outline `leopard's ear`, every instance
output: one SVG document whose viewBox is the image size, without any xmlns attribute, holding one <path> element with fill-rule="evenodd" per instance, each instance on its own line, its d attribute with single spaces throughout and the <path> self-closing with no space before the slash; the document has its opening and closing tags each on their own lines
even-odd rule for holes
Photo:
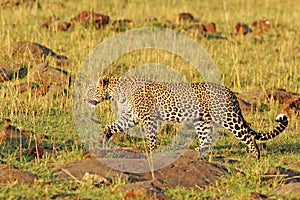
<svg viewBox="0 0 300 200">
<path fill-rule="evenodd" d="M 108 77 L 104 75 L 105 76 L 101 76 L 99 79 L 99 87 L 104 88 L 106 88 L 108 86 L 109 82 L 109 77 Z"/>
</svg>

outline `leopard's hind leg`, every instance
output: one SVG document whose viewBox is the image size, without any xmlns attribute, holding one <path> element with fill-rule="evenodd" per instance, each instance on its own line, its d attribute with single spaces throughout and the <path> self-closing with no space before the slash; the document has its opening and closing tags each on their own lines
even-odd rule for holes
<svg viewBox="0 0 300 200">
<path fill-rule="evenodd" d="M 255 158 L 258 159 L 260 158 L 260 152 L 258 148 L 254 137 L 250 132 L 249 126 L 247 124 L 244 120 L 243 117 L 240 116 L 236 113 L 232 113 L 229 115 L 227 115 L 227 117 L 225 121 L 223 123 L 223 127 L 225 128 L 235 135 L 235 136 L 249 147 L 249 152 L 250 156 Z"/>
</svg>

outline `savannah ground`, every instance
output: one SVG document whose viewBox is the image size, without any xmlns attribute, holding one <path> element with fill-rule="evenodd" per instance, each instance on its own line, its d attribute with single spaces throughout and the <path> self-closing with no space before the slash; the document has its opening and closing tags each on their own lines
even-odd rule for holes
<svg viewBox="0 0 300 200">
<path fill-rule="evenodd" d="M 0 14 L 0 35 L 1 47 L 7 46 L 16 41 L 30 41 L 39 43 L 73 60 L 74 65 L 62 67 L 56 66 L 54 61 L 49 61 L 51 66 L 60 68 L 71 73 L 73 82 L 84 60 L 94 47 L 106 39 L 118 33 L 119 27 L 114 27 L 111 23 L 100 29 L 95 29 L 92 25 L 85 26 L 78 22 L 74 23 L 68 31 L 50 31 L 40 26 L 45 18 L 54 14 L 64 21 L 68 21 L 84 10 L 90 10 L 110 16 L 111 21 L 130 18 L 133 22 L 124 27 L 123 30 L 152 26 L 169 28 L 167 20 L 175 24 L 175 30 L 188 35 L 198 42 L 211 56 L 215 62 L 223 79 L 224 85 L 239 93 L 272 88 L 284 88 L 288 91 L 300 93 L 300 25 L 299 16 L 300 10 L 296 1 L 239 1 L 235 0 L 221 1 L 195 1 L 191 0 L 169 1 L 80 1 L 41 1 L 28 5 L 26 3 L 16 6 L 13 0 L 8 7 L 1 3 Z M 18 94 L 12 90 L 14 85 L 28 81 L 26 77 L 18 80 L 5 82 L 0 84 L 1 103 L 0 108 L 0 119 L 5 118 L 10 119 L 12 124 L 22 129 L 46 135 L 46 143 L 59 146 L 59 151 L 46 153 L 40 158 L 35 158 L 24 153 L 27 148 L 20 146 L 13 148 L 7 143 L 1 142 L 1 162 L 38 175 L 40 180 L 31 185 L 14 182 L 0 185 L 0 199 L 49 199 L 57 197 L 57 194 L 70 194 L 73 199 L 95 199 L 102 197 L 109 199 L 122 199 L 125 194 L 117 194 L 113 192 L 116 187 L 127 183 L 116 179 L 111 186 L 95 187 L 92 183 L 58 180 L 53 177 L 53 169 L 69 162 L 83 159 L 84 147 L 74 125 L 72 111 L 72 86 L 68 87 L 63 95 L 55 97 L 48 95 L 38 98 L 32 98 L 27 94 Z M 258 161 L 248 157 L 246 146 L 242 145 L 233 135 L 224 130 L 212 153 L 211 162 L 220 162 L 214 159 L 214 155 L 220 155 L 239 161 L 235 164 L 230 165 L 231 172 L 214 186 L 203 189 L 186 189 L 179 187 L 166 190 L 167 199 L 191 199 L 214 198 L 247 199 L 250 192 L 259 192 L 275 198 L 283 199 L 288 197 L 275 196 L 272 191 L 283 183 L 281 178 L 276 178 L 269 181 L 264 181 L 264 174 L 274 166 L 280 166 L 299 171 L 300 166 L 287 164 L 286 160 L 292 160 L 296 163 L 300 161 L 299 148 L 300 127 L 299 118 L 293 111 L 289 116 L 290 123 L 286 131 L 271 141 L 266 142 L 267 148 L 262 151 L 262 159 Z M 256 112 L 244 112 L 244 116 L 254 130 L 263 131 L 271 130 L 276 124 L 274 120 L 280 107 L 279 103 L 271 99 L 256 103 Z M 202 23 L 216 22 L 217 30 L 225 39 L 218 39 L 214 37 L 199 37 L 185 27 L 190 25 L 176 21 L 180 12 L 189 12 Z M 251 25 L 254 21 L 266 17 L 273 23 L 273 28 L 260 35 L 249 34 L 245 35 L 233 35 L 234 25 L 239 22 Z M 153 54 L 146 51 L 125 56 L 114 62 L 115 66 L 136 66 L 147 61 L 155 61 Z M 197 77 L 191 72 L 186 69 L 185 62 L 178 60 L 175 67 L 180 68 L 191 81 L 197 81 Z M 12 61 L 16 63 L 26 63 L 26 60 L 4 56 L 0 62 Z M 144 22 L 148 16 L 156 17 L 158 22 Z M 159 58 L 161 62 L 168 60 L 168 56 L 161 52 Z M 34 67 L 35 63 L 30 63 L 30 67 Z"/>
</svg>

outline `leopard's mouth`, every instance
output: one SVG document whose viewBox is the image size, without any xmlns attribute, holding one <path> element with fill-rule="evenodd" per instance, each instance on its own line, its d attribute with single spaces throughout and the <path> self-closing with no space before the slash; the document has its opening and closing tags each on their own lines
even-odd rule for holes
<svg viewBox="0 0 300 200">
<path fill-rule="evenodd" d="M 99 104 L 99 102 L 94 100 L 88 100 L 88 103 L 94 106 L 97 106 L 95 105 Z"/>
<path fill-rule="evenodd" d="M 84 100 L 91 109 L 95 109 L 95 108 L 97 105 L 98 104 L 101 102 L 94 100 L 92 100 L 84 98 Z"/>
</svg>

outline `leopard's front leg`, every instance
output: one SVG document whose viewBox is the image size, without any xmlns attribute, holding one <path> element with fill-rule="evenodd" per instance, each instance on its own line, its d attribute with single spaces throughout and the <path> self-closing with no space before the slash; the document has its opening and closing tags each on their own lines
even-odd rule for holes
<svg viewBox="0 0 300 200">
<path fill-rule="evenodd" d="M 197 135 L 199 142 L 199 147 L 196 147 L 195 150 L 200 152 L 200 157 L 206 157 L 204 156 L 212 150 L 213 141 L 212 138 L 212 127 L 211 118 L 207 117 L 209 118 L 205 118 L 199 119 L 200 120 L 194 122 L 195 127 Z"/>
<path fill-rule="evenodd" d="M 122 112 L 117 120 L 110 125 L 105 128 L 103 132 L 106 137 L 106 140 L 110 139 L 112 136 L 114 134 L 126 131 L 127 130 L 130 128 L 135 127 L 133 126 L 137 125 L 138 121 L 136 121 L 132 118 L 132 114 L 129 112 Z"/>
<path fill-rule="evenodd" d="M 157 128 L 157 123 L 155 119 L 151 117 L 149 117 L 143 121 L 143 129 L 145 133 L 147 141 L 147 144 L 148 152 L 154 152 L 156 146 Z"/>
</svg>

